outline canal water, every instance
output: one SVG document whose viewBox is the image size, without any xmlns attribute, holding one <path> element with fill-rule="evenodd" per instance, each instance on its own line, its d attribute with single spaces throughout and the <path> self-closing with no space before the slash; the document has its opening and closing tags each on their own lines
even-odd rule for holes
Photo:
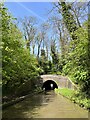
<svg viewBox="0 0 90 120">
<path fill-rule="evenodd" d="M 4 110 L 3 110 L 2 114 L 3 118 L 88 118 L 88 111 L 85 110 L 81 108 L 77 105 L 73 103 L 69 100 L 62 96 L 57 94 L 53 91 L 50 91 L 46 93 L 42 93 L 28 98 L 14 105 L 9 107 Z"/>
</svg>

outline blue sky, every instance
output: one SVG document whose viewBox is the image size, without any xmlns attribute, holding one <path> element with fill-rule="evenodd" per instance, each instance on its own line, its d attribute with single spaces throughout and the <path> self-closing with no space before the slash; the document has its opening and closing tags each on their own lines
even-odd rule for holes
<svg viewBox="0 0 90 120">
<path fill-rule="evenodd" d="M 40 24 L 46 21 L 50 15 L 48 15 L 48 12 L 52 9 L 52 5 L 53 6 L 51 2 L 6 2 L 5 5 L 9 10 L 13 16 L 14 17 L 19 18 L 17 19 L 22 18 L 25 16 L 36 16 L 39 20 L 39 22 Z M 49 30 L 49 36 L 50 38 L 51 36 L 50 33 L 51 34 Z M 21 28 L 21 26 L 18 27 Z M 85 17 L 86 19 L 86 16 Z"/>
<path fill-rule="evenodd" d="M 25 16 L 36 16 L 41 22 L 42 20 L 42 22 L 48 18 L 48 14 L 47 14 L 49 10 L 53 9 L 52 8 L 52 4 L 48 2 L 6 2 L 5 5 L 9 10 L 13 16 L 17 18 L 21 18 Z"/>
<path fill-rule="evenodd" d="M 39 20 L 39 22 L 40 24 L 46 21 L 47 20 L 49 15 L 48 16 L 48 12 L 52 9 L 52 3 L 46 2 L 6 2 L 5 5 L 8 9 L 9 11 L 13 16 L 14 17 L 20 19 L 18 18 L 23 18 L 25 16 L 36 16 Z M 37 48 L 35 48 L 36 50 L 37 52 Z M 21 26 L 18 27 L 21 28 Z"/>
</svg>

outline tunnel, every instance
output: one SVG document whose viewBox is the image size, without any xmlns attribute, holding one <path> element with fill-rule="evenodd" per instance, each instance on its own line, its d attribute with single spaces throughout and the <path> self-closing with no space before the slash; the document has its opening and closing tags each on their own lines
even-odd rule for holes
<svg viewBox="0 0 90 120">
<path fill-rule="evenodd" d="M 42 88 L 42 89 L 46 91 L 51 90 L 55 90 L 53 89 L 58 88 L 57 84 L 52 80 L 48 80 L 44 82 Z"/>
</svg>

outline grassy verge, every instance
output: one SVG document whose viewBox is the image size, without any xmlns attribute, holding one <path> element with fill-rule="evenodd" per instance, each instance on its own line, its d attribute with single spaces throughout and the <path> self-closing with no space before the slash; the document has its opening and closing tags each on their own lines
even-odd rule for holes
<svg viewBox="0 0 90 120">
<path fill-rule="evenodd" d="M 55 92 L 58 94 L 60 94 L 71 100 L 73 102 L 78 104 L 79 106 L 84 108 L 90 110 L 90 99 L 88 99 L 79 94 L 78 92 L 67 88 L 58 88 L 60 89 L 55 89 Z"/>
<path fill-rule="evenodd" d="M 55 89 L 55 92 L 64 96 L 70 99 L 73 95 L 74 94 L 74 90 L 73 90 L 66 88 L 58 88 L 60 89 Z"/>
</svg>

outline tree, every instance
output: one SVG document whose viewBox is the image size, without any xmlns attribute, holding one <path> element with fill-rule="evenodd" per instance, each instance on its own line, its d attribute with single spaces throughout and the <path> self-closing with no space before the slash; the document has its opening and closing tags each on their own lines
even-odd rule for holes
<svg viewBox="0 0 90 120">
<path fill-rule="evenodd" d="M 87 11 L 88 1 L 85 2 L 78 2 L 68 3 L 68 7 L 69 5 L 70 7 L 69 6 L 70 10 L 74 16 L 75 19 L 78 26 L 79 27 L 83 26 L 82 25 L 82 21 L 81 23 L 82 19 L 84 23 L 87 19 L 87 17 L 86 17 L 88 13 Z"/>
<path fill-rule="evenodd" d="M 66 55 L 67 50 L 68 52 L 68 46 L 67 48 L 68 44 L 68 39 L 69 37 L 68 32 L 62 19 L 61 20 L 58 16 L 54 16 L 50 18 L 50 21 L 52 25 L 53 31 L 54 33 L 52 34 L 54 34 L 59 37 L 57 39 L 59 40 L 56 42 L 60 42 L 60 52 L 63 59 Z"/>
<path fill-rule="evenodd" d="M 70 6 L 67 5 L 66 2 L 58 2 L 58 4 L 56 5 L 58 9 L 58 12 L 62 15 L 64 23 L 65 23 L 66 27 L 68 30 L 73 40 L 76 39 L 76 35 L 74 33 L 78 28 L 77 24 L 74 18 L 74 17 L 70 11 L 70 7 L 69 9 Z"/>
<path fill-rule="evenodd" d="M 67 63 L 64 67 L 63 69 L 64 73 L 69 75 L 74 82 L 77 83 L 80 89 L 80 91 L 82 94 L 83 92 L 86 97 L 88 96 L 89 98 L 90 94 L 90 89 L 89 85 L 90 83 L 89 78 L 90 80 L 90 74 L 89 69 L 90 71 L 90 66 L 88 64 L 88 59 L 89 61 L 88 54 L 88 34 L 87 27 L 87 23 L 84 23 L 86 24 L 82 26 L 84 27 L 79 28 L 76 32 L 77 37 L 76 41 L 78 42 L 74 42 L 73 40 L 72 45 L 75 44 L 76 44 L 76 48 L 69 54 L 69 58 Z M 82 35 L 83 33 L 83 37 Z"/>
<path fill-rule="evenodd" d="M 32 42 L 34 42 L 36 31 L 36 26 L 35 28 L 36 22 L 36 18 L 31 16 L 30 17 L 26 17 L 23 19 L 21 21 L 23 29 L 24 35 L 26 42 L 26 47 L 30 50 L 31 41 Z M 33 48 L 34 50 L 34 45 Z"/>
<path fill-rule="evenodd" d="M 42 35 L 42 37 L 43 49 L 44 49 L 46 41 L 48 41 L 46 39 L 47 33 L 49 29 L 49 25 L 47 21 L 46 23 L 42 23 L 40 27 Z"/>
<path fill-rule="evenodd" d="M 31 42 L 32 50 L 33 55 L 35 55 L 35 48 L 36 42 L 36 38 Z M 36 36 L 35 35 L 35 37 L 36 37 Z"/>
<path fill-rule="evenodd" d="M 39 58 L 40 53 L 40 49 L 42 42 L 43 38 L 42 40 L 42 33 L 40 31 L 37 35 L 36 40 L 36 42 L 38 46 L 38 50 L 37 57 Z"/>
<path fill-rule="evenodd" d="M 2 23 L 1 29 L 2 31 L 2 55 L 3 53 L 2 60 L 2 84 L 3 96 L 5 93 L 5 95 L 9 94 L 13 95 L 17 94 L 22 95 L 20 94 L 25 94 L 30 91 L 30 90 L 35 88 L 36 80 L 36 79 L 39 75 L 39 71 L 40 69 L 38 67 L 38 62 L 37 62 L 35 57 L 31 55 L 29 50 L 28 49 L 24 47 L 23 41 L 23 37 L 22 34 L 16 25 L 13 21 L 15 20 L 10 14 L 9 16 L 8 10 L 4 7 L 5 6 L 0 4 L 1 6 L 1 14 L 0 12 Z"/>
<path fill-rule="evenodd" d="M 57 67 L 59 60 L 58 55 L 56 51 L 56 45 L 55 40 L 52 40 L 51 46 L 51 50 L 52 62 L 56 69 L 57 69 Z"/>
<path fill-rule="evenodd" d="M 49 71 L 49 69 L 50 65 L 49 67 L 50 63 L 48 60 L 44 49 L 41 49 L 41 55 L 39 59 L 39 64 L 40 66 L 43 70 L 43 74 L 47 74 Z"/>
</svg>

